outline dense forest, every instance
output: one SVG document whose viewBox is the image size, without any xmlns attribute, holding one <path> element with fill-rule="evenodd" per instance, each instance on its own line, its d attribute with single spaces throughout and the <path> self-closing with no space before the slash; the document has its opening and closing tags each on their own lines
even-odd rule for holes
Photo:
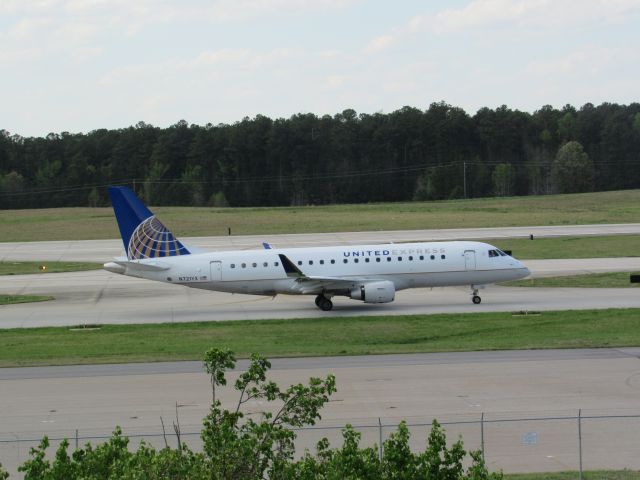
<svg viewBox="0 0 640 480">
<path fill-rule="evenodd" d="M 141 122 L 134 126 L 115 130 L 100 129 L 87 133 L 51 133 L 44 138 L 22 137 L 0 129 L 0 208 L 22 208 L 108 205 L 107 184 L 130 185 L 151 205 L 265 206 L 421 200 L 640 188 L 640 104 L 585 104 L 579 110 L 568 104 L 560 110 L 547 105 L 531 114 L 503 106 L 495 109 L 481 108 L 473 117 L 462 109 L 443 103 L 432 103 L 426 111 L 408 106 L 391 113 L 358 114 L 352 110 L 320 117 L 310 113 L 274 120 L 261 115 L 232 124 L 198 126 L 182 121 L 163 129 Z"/>
</svg>

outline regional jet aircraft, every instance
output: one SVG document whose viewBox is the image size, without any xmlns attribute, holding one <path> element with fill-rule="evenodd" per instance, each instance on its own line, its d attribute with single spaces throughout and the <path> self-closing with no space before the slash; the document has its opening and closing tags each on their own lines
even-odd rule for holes
<svg viewBox="0 0 640 480">
<path fill-rule="evenodd" d="M 280 294 L 314 295 L 316 306 L 325 312 L 333 309 L 333 296 L 343 296 L 368 303 L 388 303 L 394 300 L 396 291 L 409 288 L 453 286 L 470 286 L 473 303 L 478 304 L 482 301 L 477 291 L 486 284 L 523 278 L 531 273 L 522 263 L 494 246 L 485 243 L 464 241 L 276 249 L 265 243 L 262 249 L 238 251 L 202 252 L 186 246 L 177 239 L 127 187 L 109 187 L 109 193 L 124 245 L 126 256 L 103 265 L 106 270 L 125 275 L 209 290 L 236 293 L 273 296 Z"/>
</svg>

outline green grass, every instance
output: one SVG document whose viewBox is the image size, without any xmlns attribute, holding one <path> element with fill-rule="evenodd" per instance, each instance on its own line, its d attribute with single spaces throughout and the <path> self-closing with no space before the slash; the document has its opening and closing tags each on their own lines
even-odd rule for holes
<svg viewBox="0 0 640 480">
<path fill-rule="evenodd" d="M 631 223 L 640 221 L 640 190 L 565 195 L 498 198 L 426 202 L 267 208 L 207 208 L 169 207 L 153 208 L 158 217 L 179 236 L 197 236 L 226 235 L 229 226 L 233 235 L 354 231 L 457 228 L 466 227 L 502 227 L 507 226 L 618 223 Z M 63 208 L 59 209 L 13 210 L 0 211 L 0 242 L 17 241 L 119 238 L 118 232 L 111 208 Z"/>
<path fill-rule="evenodd" d="M 526 239 L 504 239 L 482 240 L 504 250 L 512 250 L 514 256 L 519 259 L 586 258 L 640 257 L 640 242 L 637 236 L 629 235 L 615 235 L 610 236 L 565 237 L 555 238 L 540 238 L 532 240 Z"/>
<path fill-rule="evenodd" d="M 640 309 L 613 309 L 607 310 L 545 312 L 539 315 L 514 315 L 510 313 L 455 314 L 276 320 L 183 323 L 174 324 L 106 325 L 98 329 L 75 330 L 66 328 L 2 329 L 0 337 L 0 366 L 131 362 L 200 359 L 204 351 L 213 346 L 233 349 L 241 358 L 257 351 L 269 357 L 342 355 L 545 348 L 572 348 L 640 345 Z"/>
<path fill-rule="evenodd" d="M 4 305 L 22 303 L 39 302 L 44 301 L 53 300 L 54 297 L 48 296 L 24 295 L 0 295 L 0 305 Z"/>
<path fill-rule="evenodd" d="M 102 264 L 96 263 L 72 262 L 51 262 L 47 261 L 37 262 L 0 262 L 0 275 L 19 275 L 24 274 L 53 273 L 79 271 L 98 269 L 102 269 Z"/>
<path fill-rule="evenodd" d="M 640 284 L 634 283 L 630 283 L 630 273 L 626 272 L 617 272 L 613 273 L 586 274 L 582 275 L 552 277 L 532 279 L 528 279 L 502 283 L 501 285 L 521 287 L 554 287 L 577 288 L 635 288 L 640 287 Z"/>
<path fill-rule="evenodd" d="M 579 473 L 576 471 L 567 471 L 565 472 L 553 472 L 541 473 L 519 474 L 505 474 L 504 478 L 508 480 L 575 480 L 579 478 Z M 640 480 L 640 472 L 631 470 L 621 470 L 617 471 L 586 471 L 582 473 L 585 480 Z"/>
</svg>

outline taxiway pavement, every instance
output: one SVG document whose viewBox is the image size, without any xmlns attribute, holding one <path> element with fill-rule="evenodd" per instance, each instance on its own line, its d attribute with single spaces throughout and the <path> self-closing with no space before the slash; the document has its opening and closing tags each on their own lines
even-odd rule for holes
<svg viewBox="0 0 640 480">
<path fill-rule="evenodd" d="M 328 315 L 315 307 L 312 297 L 280 295 L 274 298 L 207 291 L 128 277 L 100 270 L 93 271 L 7 276 L 0 276 L 0 293 L 16 295 L 53 295 L 54 301 L 6 305 L 0 309 L 0 328 L 10 328 L 99 324 L 154 323 L 312 317 L 322 317 Z M 606 289 L 552 288 L 532 288 L 489 286 L 480 292 L 484 303 L 477 305 L 470 303 L 470 290 L 464 287 L 404 290 L 397 293 L 395 302 L 388 304 L 370 305 L 340 297 L 335 300 L 330 316 L 423 314 L 428 313 L 457 313 L 502 311 L 619 308 L 640 308 L 640 292 L 631 288 Z M 534 276 L 545 276 L 614 271 L 640 271 L 640 258 L 618 258 L 612 259 L 540 260 L 526 262 Z"/>
<path fill-rule="evenodd" d="M 640 348 L 619 349 L 557 350 L 447 353 L 350 357 L 274 359 L 271 378 L 282 385 L 304 382 L 311 376 L 336 375 L 338 391 L 323 410 L 323 419 L 316 429 L 298 431 L 298 448 L 312 448 L 324 435 L 338 445 L 341 425 L 352 423 L 363 433 L 363 444 L 371 445 L 379 440 L 379 420 L 385 438 L 403 418 L 412 426 L 413 446 L 422 449 L 431 418 L 445 423 L 450 439 L 462 434 L 467 448 L 480 448 L 480 417 L 484 413 L 484 438 L 487 461 L 491 469 L 503 469 L 508 472 L 568 470 L 578 469 L 577 424 L 575 417 L 582 408 L 582 424 L 584 469 L 640 468 L 637 446 L 640 436 L 640 399 Z M 12 470 L 27 457 L 28 448 L 46 433 L 52 439 L 70 438 L 73 447 L 76 428 L 81 441 L 99 442 L 119 424 L 136 445 L 141 437 L 159 447 L 163 445 L 160 417 L 170 426 L 178 409 L 183 439 L 197 448 L 201 419 L 206 415 L 211 397 L 209 381 L 198 362 L 0 369 L 0 461 Z M 227 387 L 220 397 L 227 408 L 232 407 L 236 394 Z M 256 401 L 246 404 L 247 412 L 259 412 L 268 407 Z M 620 418 L 589 418 L 602 415 L 616 415 Z M 169 432 L 169 441 L 175 446 L 175 437 Z M 536 420 L 511 422 L 522 417 Z"/>
<path fill-rule="evenodd" d="M 602 224 L 600 225 L 574 225 L 455 229 L 326 233 L 207 237 L 181 237 L 183 243 L 213 251 L 262 248 L 262 242 L 269 242 L 276 248 L 339 245 L 396 243 L 449 240 L 511 238 L 529 238 L 530 234 L 537 238 L 568 236 L 640 235 L 640 224 Z M 0 243 L 0 261 L 26 261 L 30 260 L 99 262 L 104 263 L 124 254 L 121 239 L 103 240 L 26 242 L 16 242 Z"/>
</svg>

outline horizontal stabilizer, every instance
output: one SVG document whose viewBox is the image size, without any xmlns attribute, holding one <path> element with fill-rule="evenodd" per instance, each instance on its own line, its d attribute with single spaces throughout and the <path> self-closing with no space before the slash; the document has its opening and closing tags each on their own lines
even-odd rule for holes
<svg viewBox="0 0 640 480">
<path fill-rule="evenodd" d="M 144 263 L 133 261 L 117 261 L 111 262 L 126 268 L 134 270 L 145 271 L 158 271 L 169 270 L 170 266 L 161 262 L 144 262 Z"/>
</svg>

